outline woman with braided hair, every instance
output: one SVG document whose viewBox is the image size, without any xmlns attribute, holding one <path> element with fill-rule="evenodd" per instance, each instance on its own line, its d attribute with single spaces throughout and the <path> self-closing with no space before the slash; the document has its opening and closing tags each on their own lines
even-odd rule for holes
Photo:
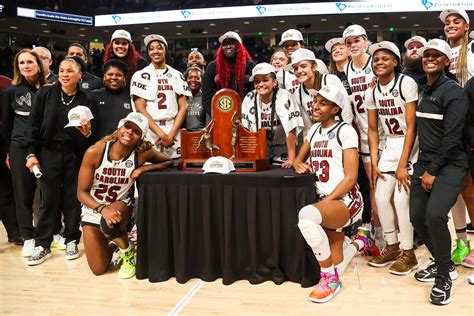
<svg viewBox="0 0 474 316">
<path fill-rule="evenodd" d="M 249 81 L 254 64 L 250 56 L 245 48 L 239 35 L 234 32 L 230 31 L 218 38 L 221 45 L 217 52 L 216 60 L 210 63 L 207 67 L 203 77 L 203 105 L 206 112 L 211 116 L 211 102 L 214 95 L 219 89 L 227 88 L 235 90 L 242 98 L 253 89 L 252 85 Z"/>
</svg>

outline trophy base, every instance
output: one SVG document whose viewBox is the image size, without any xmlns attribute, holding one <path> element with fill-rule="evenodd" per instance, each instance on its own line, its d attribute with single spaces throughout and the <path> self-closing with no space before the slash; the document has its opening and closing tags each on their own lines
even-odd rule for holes
<svg viewBox="0 0 474 316">
<path fill-rule="evenodd" d="M 235 168 L 235 172 L 255 172 L 269 170 L 271 165 L 267 159 L 247 159 L 237 158 L 232 160 Z M 203 172 L 202 168 L 203 168 L 204 164 L 207 159 L 182 159 L 179 163 L 178 168 L 183 171 L 199 172 Z"/>
</svg>

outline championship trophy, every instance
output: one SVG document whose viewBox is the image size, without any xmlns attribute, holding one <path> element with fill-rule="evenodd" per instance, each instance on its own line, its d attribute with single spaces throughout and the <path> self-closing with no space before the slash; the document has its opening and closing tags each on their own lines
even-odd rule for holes
<svg viewBox="0 0 474 316">
<path fill-rule="evenodd" d="M 232 161 L 237 172 L 251 172 L 267 170 L 271 167 L 266 156 L 266 129 L 261 129 L 257 132 L 250 132 L 241 125 L 241 100 L 238 94 L 234 90 L 228 89 L 221 89 L 215 95 L 212 100 L 212 118 L 208 125 L 200 131 L 195 132 L 191 132 L 181 129 L 181 159 L 179 164 L 179 168 L 184 171 L 192 171 L 201 172 L 205 161 L 212 156 L 222 156 L 228 158 Z"/>
</svg>

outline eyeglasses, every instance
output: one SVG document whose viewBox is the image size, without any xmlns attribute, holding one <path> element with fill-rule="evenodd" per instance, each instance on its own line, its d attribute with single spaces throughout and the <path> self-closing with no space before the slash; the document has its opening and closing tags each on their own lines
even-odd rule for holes
<svg viewBox="0 0 474 316">
<path fill-rule="evenodd" d="M 45 56 L 40 56 L 40 59 L 45 60 L 49 60 L 51 59 Z"/>
<path fill-rule="evenodd" d="M 237 43 L 231 42 L 229 43 L 222 43 L 222 47 L 236 47 L 237 45 Z"/>
</svg>

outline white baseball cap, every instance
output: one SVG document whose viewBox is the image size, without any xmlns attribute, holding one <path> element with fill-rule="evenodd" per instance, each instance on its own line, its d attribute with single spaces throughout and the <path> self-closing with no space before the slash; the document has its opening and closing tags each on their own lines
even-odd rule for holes
<svg viewBox="0 0 474 316">
<path fill-rule="evenodd" d="M 332 51 L 332 47 L 337 44 L 344 44 L 344 42 L 343 38 L 333 38 L 329 40 L 328 40 L 325 45 L 325 49 L 329 52 L 331 53 Z"/>
<path fill-rule="evenodd" d="M 168 48 L 168 45 L 166 40 L 163 36 L 156 34 L 150 34 L 144 38 L 144 42 L 147 47 L 149 43 L 153 41 L 159 41 L 165 44 L 166 48 Z"/>
<path fill-rule="evenodd" d="M 68 114 L 68 118 L 69 122 L 68 124 L 64 126 L 64 128 L 71 127 L 77 127 L 81 126 L 81 121 L 85 120 L 89 121 L 94 118 L 94 117 L 89 108 L 85 106 L 79 105 L 69 110 Z"/>
<path fill-rule="evenodd" d="M 132 42 L 131 34 L 127 31 L 122 29 L 118 29 L 117 31 L 116 29 L 112 35 L 111 40 L 112 42 L 114 39 L 121 38 L 128 40 L 130 42 Z"/>
<path fill-rule="evenodd" d="M 268 63 L 258 63 L 252 70 L 252 74 L 250 78 L 249 77 L 249 81 L 253 81 L 256 75 L 266 75 L 271 73 L 275 73 L 275 71 L 272 65 Z"/>
<path fill-rule="evenodd" d="M 407 50 L 408 48 L 408 47 L 411 43 L 416 42 L 418 42 L 423 45 L 421 46 L 426 46 L 427 42 L 424 37 L 418 36 L 414 36 L 405 41 L 404 45 Z"/>
<path fill-rule="evenodd" d="M 291 63 L 285 66 L 283 70 L 293 70 L 292 65 L 296 64 L 304 60 L 314 61 L 316 64 L 317 60 L 316 57 L 312 51 L 304 48 L 299 48 L 292 53 L 291 58 Z"/>
<path fill-rule="evenodd" d="M 351 25 L 346 28 L 343 33 L 343 37 L 344 43 L 348 37 L 353 36 L 365 36 L 367 37 L 366 31 L 362 26 L 355 24 L 353 25 Z"/>
<path fill-rule="evenodd" d="M 448 57 L 448 60 L 451 56 L 451 49 L 449 45 L 446 41 L 439 39 L 432 39 L 425 45 L 427 46 L 422 47 L 417 50 L 417 53 L 419 56 L 423 56 L 423 54 L 426 50 L 430 49 L 434 49 L 442 53 Z"/>
<path fill-rule="evenodd" d="M 339 88 L 333 85 L 327 85 L 323 87 L 318 91 L 313 89 L 309 89 L 308 92 L 313 96 L 321 95 L 322 96 L 328 100 L 333 102 L 342 109 L 343 109 L 345 104 L 344 99 L 344 97 Z"/>
<path fill-rule="evenodd" d="M 446 19 L 449 15 L 456 14 L 460 16 L 469 24 L 470 22 L 469 17 L 465 10 L 459 9 L 460 10 L 454 9 L 446 9 L 442 11 L 439 17 L 442 22 L 445 23 Z"/>
<path fill-rule="evenodd" d="M 144 138 L 146 133 L 147 133 L 149 128 L 148 119 L 142 114 L 138 112 L 131 112 L 124 118 L 119 121 L 117 128 L 121 128 L 126 122 L 131 122 L 135 124 L 139 127 L 142 132 L 142 139 Z"/>
<path fill-rule="evenodd" d="M 229 31 L 219 37 L 219 42 L 222 44 L 224 40 L 229 39 L 233 39 L 237 41 L 242 44 L 242 41 L 238 33 L 231 31 Z"/>
<path fill-rule="evenodd" d="M 295 29 L 288 29 L 283 33 L 281 37 L 281 41 L 279 42 L 279 46 L 282 46 L 284 43 L 285 42 L 290 40 L 299 42 L 304 40 L 301 32 Z"/>
<path fill-rule="evenodd" d="M 401 59 L 401 55 L 399 50 L 397 46 L 393 43 L 389 41 L 381 41 L 381 42 L 373 44 L 369 47 L 368 51 L 370 55 L 374 55 L 375 52 L 382 49 L 391 51 L 393 53 L 400 59 Z"/>
<path fill-rule="evenodd" d="M 469 33 L 469 37 L 472 39 L 474 39 L 474 31 L 472 31 Z"/>
<path fill-rule="evenodd" d="M 202 169 L 205 173 L 214 173 L 227 174 L 235 170 L 235 168 L 233 162 L 229 159 L 225 157 L 221 156 L 214 156 L 206 160 Z"/>
</svg>

